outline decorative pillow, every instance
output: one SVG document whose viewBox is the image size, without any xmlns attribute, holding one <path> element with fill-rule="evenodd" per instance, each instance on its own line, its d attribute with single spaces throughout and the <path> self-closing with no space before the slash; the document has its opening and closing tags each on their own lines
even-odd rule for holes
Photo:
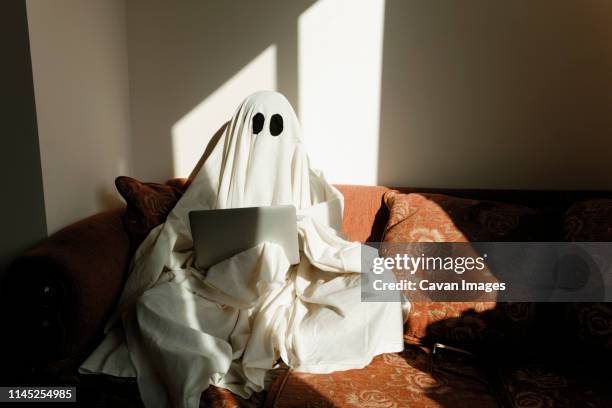
<svg viewBox="0 0 612 408">
<path fill-rule="evenodd" d="M 573 303 L 566 305 L 565 323 L 570 326 L 570 332 L 575 334 L 573 341 L 577 343 L 578 348 L 602 361 L 606 359 L 612 361 L 612 303 Z M 612 199 L 594 199 L 575 203 L 567 210 L 563 222 L 563 228 L 564 236 L 567 241 L 588 242 L 607 242 L 612 241 Z"/>
<path fill-rule="evenodd" d="M 534 221 L 539 212 L 531 208 L 519 205 L 454 197 L 438 194 L 423 194 L 417 193 L 403 194 L 392 190 L 383 196 L 390 213 L 383 239 L 386 242 L 484 242 L 533 240 L 537 231 Z"/>
<path fill-rule="evenodd" d="M 173 208 L 184 192 L 176 185 L 152 183 L 144 183 L 130 177 L 122 176 L 115 179 L 115 184 L 120 194 L 125 200 L 127 204 L 127 209 L 124 219 L 124 224 L 134 248 L 140 245 L 152 229 L 164 222 L 168 214 Z"/>
<path fill-rule="evenodd" d="M 425 344 L 432 344 L 437 342 L 462 348 L 483 355 L 489 354 L 499 359 L 521 354 L 526 349 L 532 346 L 531 341 L 536 328 L 536 303 L 521 302 L 429 302 L 412 304 L 414 312 L 420 311 L 422 315 L 409 316 L 405 333 L 408 338 L 414 338 Z M 504 350 L 504 356 L 500 356 L 500 350 Z"/>
<path fill-rule="evenodd" d="M 402 193 L 391 191 L 383 195 L 390 214 L 382 241 L 392 243 L 425 242 L 484 242 L 534 240 L 537 229 L 535 219 L 540 212 L 525 206 L 497 202 L 460 198 L 438 194 Z M 468 302 L 414 302 L 405 327 L 405 335 L 408 340 L 423 342 L 429 344 L 438 342 L 476 351 L 483 351 L 490 345 L 514 344 L 522 342 L 535 320 L 535 304 L 525 303 Z"/>
<path fill-rule="evenodd" d="M 563 222 L 563 231 L 565 240 L 570 241 L 595 242 L 598 241 L 612 241 L 612 199 L 594 199 L 575 203 L 566 212 Z"/>
<path fill-rule="evenodd" d="M 608 303 L 571 303 L 569 306 L 569 316 L 568 320 L 571 325 L 575 325 L 578 344 L 595 357 L 598 358 L 607 358 L 609 362 L 612 358 L 612 304 Z"/>
</svg>

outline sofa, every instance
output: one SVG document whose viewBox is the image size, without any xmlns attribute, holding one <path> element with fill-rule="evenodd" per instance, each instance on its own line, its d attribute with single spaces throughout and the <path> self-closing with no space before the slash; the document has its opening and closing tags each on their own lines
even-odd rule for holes
<svg viewBox="0 0 612 408">
<path fill-rule="evenodd" d="M 406 407 L 506 406 L 511 407 L 612 407 L 611 387 L 612 314 L 610 304 L 518 304 L 430 302 L 413 304 L 405 329 L 405 351 L 380 355 L 363 369 L 316 375 L 296 372 L 286 367 L 275 370 L 265 391 L 245 401 L 225 390 L 211 387 L 203 394 L 202 406 L 239 407 L 360 407 L 383 408 Z M 77 399 L 82 406 L 142 406 L 134 380 L 76 374 L 78 365 L 100 342 L 105 321 L 113 310 L 126 278 L 131 257 L 138 244 L 129 233 L 129 210 L 124 207 L 95 215 L 62 229 L 26 252 L 12 263 L 3 282 L 2 310 L 8 330 L 2 337 L 4 384 L 64 384 L 77 386 Z M 612 191 L 573 191 L 452 190 L 338 185 L 345 198 L 343 231 L 350 241 L 379 242 L 384 239 L 390 214 L 388 199 L 390 191 L 424 198 L 430 204 L 437 197 L 468 199 L 482 207 L 481 203 L 500 202 L 534 208 L 529 239 L 550 241 L 579 240 L 575 225 L 590 233 L 583 240 L 612 241 L 606 234 L 612 230 Z M 176 201 L 189 183 L 186 179 L 175 179 L 166 183 Z M 460 227 L 466 215 L 448 210 L 450 223 Z M 437 208 L 446 209 L 441 200 Z"/>
</svg>

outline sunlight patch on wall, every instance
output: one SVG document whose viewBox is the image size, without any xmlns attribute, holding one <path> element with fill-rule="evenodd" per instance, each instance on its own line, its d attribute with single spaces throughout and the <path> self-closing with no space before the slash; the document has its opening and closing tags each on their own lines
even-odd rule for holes
<svg viewBox="0 0 612 408">
<path fill-rule="evenodd" d="M 272 45 L 267 48 L 220 87 L 172 126 L 172 140 L 175 177 L 187 177 L 201 156 L 209 141 L 214 134 L 225 122 L 229 120 L 240 103 L 247 96 L 254 92 L 261 90 L 276 90 L 277 86 L 276 71 L 276 46 Z"/>
<path fill-rule="evenodd" d="M 376 184 L 377 180 L 380 100 L 385 0 L 320 0 L 299 17 L 299 95 L 300 117 L 309 154 L 313 165 L 322 169 L 330 181 L 335 183 Z"/>
</svg>

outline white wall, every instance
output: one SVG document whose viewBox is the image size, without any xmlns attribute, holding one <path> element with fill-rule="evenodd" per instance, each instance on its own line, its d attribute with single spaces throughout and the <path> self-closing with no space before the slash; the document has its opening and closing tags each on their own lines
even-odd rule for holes
<svg viewBox="0 0 612 408">
<path fill-rule="evenodd" d="M 163 181 L 174 176 L 187 176 L 214 132 L 231 117 L 239 103 L 252 92 L 262 89 L 276 89 L 284 93 L 297 108 L 298 68 L 298 34 L 297 21 L 300 16 L 315 0 L 210 1 L 190 0 L 173 1 L 161 0 L 127 0 L 127 8 L 130 90 L 134 161 L 134 176 L 145 180 Z"/>
<path fill-rule="evenodd" d="M 606 169 L 612 155 L 612 2 L 593 0 L 578 2 L 573 0 L 492 2 L 487 0 L 433 2 L 410 0 L 235 1 L 231 2 L 128 0 L 128 32 L 135 161 L 135 175 L 155 181 L 183 175 L 219 124 L 230 117 L 236 104 L 270 75 L 265 72 L 247 86 L 234 87 L 236 75 L 257 60 L 268 47 L 275 46 L 277 88 L 288 95 L 302 121 L 309 152 L 315 163 L 329 174 L 331 182 L 435 187 L 580 189 L 612 187 L 612 173 Z M 178 150 L 191 150 L 193 157 L 177 158 L 175 125 L 204 105 L 209 113 L 190 124 L 190 143 Z M 227 97 L 217 98 L 219 90 L 232 88 Z"/>
<path fill-rule="evenodd" d="M 298 21 L 299 33 L 299 84 L 300 118 L 311 162 L 314 166 L 324 169 L 327 178 L 332 182 L 360 184 L 377 184 L 380 101 L 385 0 L 320 0 L 300 16 Z"/>
<path fill-rule="evenodd" d="M 229 118 L 240 101 L 256 89 L 276 89 L 287 95 L 304 123 L 306 143 L 315 164 L 328 173 L 332 182 L 437 187 L 508 188 L 612 188 L 612 174 L 607 167 L 612 160 L 612 3 L 599 1 L 492 2 L 484 0 L 463 2 L 305 0 L 287 1 L 278 0 L 217 2 L 193 0 L 27 0 L 47 221 L 50 232 L 93 213 L 119 204 L 113 183 L 114 177 L 126 173 L 147 181 L 162 181 L 175 176 L 186 176 L 216 129 Z"/>
<path fill-rule="evenodd" d="M 128 64 L 125 7 L 124 0 L 27 0 L 27 12 L 30 40 L 45 200 L 47 225 L 50 233 L 68 224 L 100 211 L 120 204 L 113 181 L 117 175 L 131 174 Z"/>
<path fill-rule="evenodd" d="M 383 184 L 434 187 L 581 189 L 612 189 L 612 184 L 612 3 L 596 0 L 506 1 L 475 0 L 467 1 L 444 1 L 388 0 L 386 6 L 382 77 L 378 181 Z"/>
</svg>

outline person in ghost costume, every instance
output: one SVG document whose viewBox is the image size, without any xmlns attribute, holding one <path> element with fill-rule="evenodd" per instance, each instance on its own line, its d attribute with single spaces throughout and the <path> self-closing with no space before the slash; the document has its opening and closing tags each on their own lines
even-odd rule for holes
<svg viewBox="0 0 612 408">
<path fill-rule="evenodd" d="M 144 404 L 148 407 L 198 407 L 202 392 L 211 384 L 225 388 L 245 398 L 263 389 L 265 375 L 280 359 L 295 370 L 320 373 L 365 367 L 376 354 L 403 350 L 402 310 L 400 302 L 371 303 L 361 302 L 361 245 L 346 241 L 341 234 L 343 199 L 342 194 L 328 183 L 321 172 L 309 167 L 296 114 L 284 96 L 276 92 L 262 91 L 249 96 L 238 108 L 219 140 L 164 223 L 153 229 L 134 255 L 129 276 L 113 318 L 107 323 L 105 339 L 80 368 L 81 373 L 97 373 L 136 378 Z M 291 267 L 280 245 L 264 242 L 203 271 L 195 269 L 193 246 L 188 217 L 189 211 L 289 204 L 296 206 L 301 262 Z"/>
</svg>

